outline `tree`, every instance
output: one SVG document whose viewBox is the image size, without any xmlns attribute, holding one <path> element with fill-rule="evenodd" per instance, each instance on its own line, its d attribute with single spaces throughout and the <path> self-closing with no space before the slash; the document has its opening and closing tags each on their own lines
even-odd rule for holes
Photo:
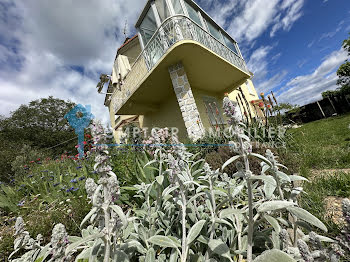
<svg viewBox="0 0 350 262">
<path fill-rule="evenodd" d="M 274 106 L 274 112 L 279 112 L 283 113 L 299 107 L 298 105 L 293 105 L 289 103 L 279 103 L 278 105 Z"/>
<path fill-rule="evenodd" d="M 350 84 L 350 62 L 348 61 L 345 62 L 345 63 L 341 65 L 337 71 L 337 74 L 339 78 L 337 82 L 338 85 L 341 86 L 340 90 L 339 90 L 341 94 L 349 94 Z M 350 36 L 349 38 L 343 41 L 343 48 L 347 51 L 349 56 L 350 56 Z"/>
<path fill-rule="evenodd" d="M 338 70 L 337 69 L 337 74 L 339 78 L 337 82 L 337 84 L 341 86 L 340 90 L 342 93 L 347 90 L 350 85 L 350 62 L 346 61 L 348 62 L 346 62 L 340 66 Z M 344 90 L 341 89 L 345 88 L 344 89 Z"/>
<path fill-rule="evenodd" d="M 50 97 L 32 101 L 27 105 L 21 105 L 18 109 L 11 113 L 11 116 L 0 122 L 0 130 L 2 137 L 8 140 L 16 142 L 18 144 L 26 144 L 43 149 L 50 149 L 54 147 L 51 154 L 56 155 L 62 153 L 66 150 L 73 151 L 77 141 L 72 140 L 77 136 L 73 130 L 69 125 L 68 121 L 63 117 L 76 105 L 69 101 L 67 102 L 63 100 L 54 98 L 51 95 Z M 72 139 L 71 143 L 65 144 L 55 147 L 56 145 L 64 142 L 71 139 Z"/>
<path fill-rule="evenodd" d="M 342 45 L 344 49 L 348 51 L 348 55 L 350 56 L 350 37 L 349 38 L 343 41 L 343 45 Z M 350 33 L 348 34 L 350 35 Z"/>
<path fill-rule="evenodd" d="M 337 74 L 339 78 L 337 81 L 337 85 L 341 86 L 335 90 L 328 90 L 322 93 L 322 97 L 325 98 L 341 95 L 345 95 L 350 94 L 350 63 L 349 61 L 345 61 L 345 63 L 341 65 L 337 71 Z M 349 56 L 350 56 L 350 36 L 349 38 L 343 41 L 342 47 L 347 51 Z"/>
<path fill-rule="evenodd" d="M 331 97 L 339 95 L 340 92 L 339 89 L 335 89 L 337 90 L 328 90 L 324 92 L 322 92 L 322 97 L 325 98 Z"/>
</svg>

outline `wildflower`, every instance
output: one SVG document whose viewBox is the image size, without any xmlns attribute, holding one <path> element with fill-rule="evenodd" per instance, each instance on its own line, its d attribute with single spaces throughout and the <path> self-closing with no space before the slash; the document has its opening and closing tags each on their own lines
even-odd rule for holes
<svg viewBox="0 0 350 262">
<path fill-rule="evenodd" d="M 241 120 L 237 113 L 236 107 L 232 101 L 227 97 L 226 96 L 223 100 L 223 105 L 224 113 L 229 119 L 229 123 L 233 125 L 241 121 Z"/>
<path fill-rule="evenodd" d="M 87 193 L 89 197 L 92 197 L 94 193 L 97 188 L 97 186 L 95 182 L 92 178 L 88 178 L 85 183 L 85 188 Z"/>
<path fill-rule="evenodd" d="M 82 177 L 81 178 L 80 176 L 79 181 L 82 181 L 86 179 L 86 177 L 84 176 Z"/>
<path fill-rule="evenodd" d="M 263 92 L 259 94 L 261 95 L 259 96 L 264 97 L 265 94 Z"/>
<path fill-rule="evenodd" d="M 56 183 L 52 186 L 56 187 L 61 183 Z"/>
<path fill-rule="evenodd" d="M 18 217 L 16 220 L 15 227 L 16 232 L 15 233 L 16 236 L 22 233 L 23 231 L 24 233 L 25 228 L 24 230 L 24 225 L 25 225 L 23 220 L 22 217 Z"/>
<path fill-rule="evenodd" d="M 298 248 L 301 255 L 303 259 L 307 262 L 313 262 L 314 260 L 314 259 L 311 254 L 308 246 L 303 240 L 299 239 L 297 242 Z"/>
<path fill-rule="evenodd" d="M 52 232 L 51 242 L 50 243 L 52 250 L 52 256 L 51 261 L 70 261 L 70 257 L 65 257 L 65 252 L 66 248 L 69 243 L 68 239 L 68 235 L 66 231 L 65 226 L 62 224 L 56 224 Z"/>
<path fill-rule="evenodd" d="M 25 202 L 25 200 L 20 201 L 17 205 L 17 206 L 22 207 L 24 206 Z"/>
<path fill-rule="evenodd" d="M 30 163 L 35 163 L 35 161 L 30 161 Z"/>
<path fill-rule="evenodd" d="M 259 105 L 260 108 L 263 108 L 264 107 L 264 103 L 262 102 L 260 102 Z"/>
<path fill-rule="evenodd" d="M 255 104 L 255 101 L 253 100 L 252 99 L 251 104 Z"/>
<path fill-rule="evenodd" d="M 279 234 L 279 236 L 283 246 L 283 249 L 287 248 L 289 243 L 288 238 L 289 240 L 289 236 L 287 230 L 283 229 L 282 229 Z"/>
<path fill-rule="evenodd" d="M 312 232 L 310 232 L 309 235 L 309 241 L 312 246 L 316 249 L 321 250 L 323 249 L 322 244 L 319 237 L 316 233 Z"/>
<path fill-rule="evenodd" d="M 73 179 L 69 181 L 72 183 L 77 183 L 77 179 Z"/>
<path fill-rule="evenodd" d="M 77 167 L 75 168 L 77 169 L 81 169 L 83 167 L 79 166 Z"/>
<path fill-rule="evenodd" d="M 79 190 L 79 188 L 74 188 L 72 191 L 74 192 Z"/>
<path fill-rule="evenodd" d="M 76 188 L 72 187 L 66 190 L 67 193 L 71 192 Z M 68 200 L 67 202 L 69 202 Z"/>
</svg>

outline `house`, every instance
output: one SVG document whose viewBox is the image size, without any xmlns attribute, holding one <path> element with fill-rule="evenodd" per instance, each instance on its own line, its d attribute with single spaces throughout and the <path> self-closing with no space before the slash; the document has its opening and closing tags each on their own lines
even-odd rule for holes
<svg viewBox="0 0 350 262">
<path fill-rule="evenodd" d="M 180 140 L 187 137 L 195 140 L 204 136 L 206 131 L 212 127 L 216 128 L 226 125 L 226 120 L 222 112 L 222 101 L 225 94 L 229 94 L 229 98 L 239 105 L 243 117 L 252 118 L 257 115 L 259 109 L 251 102 L 259 99 L 251 79 L 253 75 L 248 69 L 239 48 L 238 43 L 192 0 L 148 0 L 135 26 L 138 33 L 134 37 L 126 39 L 125 43 L 118 49 L 108 90 L 105 100 L 105 104 L 109 109 L 112 126 L 118 143 L 122 134 L 122 127 L 130 123 L 136 123 L 140 128 L 167 127 L 178 127 Z"/>
</svg>

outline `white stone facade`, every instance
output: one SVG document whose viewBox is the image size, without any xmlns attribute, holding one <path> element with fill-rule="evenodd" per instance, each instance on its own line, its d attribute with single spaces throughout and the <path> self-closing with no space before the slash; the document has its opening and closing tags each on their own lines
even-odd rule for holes
<svg viewBox="0 0 350 262">
<path fill-rule="evenodd" d="M 189 138 L 197 140 L 205 135 L 205 130 L 201 121 L 200 116 L 192 91 L 190 84 L 187 77 L 185 69 L 181 62 L 169 67 L 169 71 L 173 86 L 178 102 L 187 131 Z"/>
</svg>

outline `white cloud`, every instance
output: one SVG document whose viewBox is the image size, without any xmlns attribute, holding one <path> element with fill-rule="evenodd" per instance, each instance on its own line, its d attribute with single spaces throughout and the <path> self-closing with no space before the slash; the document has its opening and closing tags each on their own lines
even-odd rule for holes
<svg viewBox="0 0 350 262">
<path fill-rule="evenodd" d="M 267 30 L 271 30 L 270 34 L 272 38 L 278 30 L 282 30 L 289 31 L 292 26 L 302 15 L 302 8 L 304 4 L 304 0 L 256 0 L 234 1 L 223 1 L 215 0 L 211 1 L 203 0 L 196 0 L 213 18 L 218 24 L 227 29 L 227 32 L 238 41 L 243 43 L 247 42 L 251 43 L 260 36 Z"/>
<path fill-rule="evenodd" d="M 204 7 L 220 25 L 224 26 L 230 34 L 240 42 L 246 41 L 248 42 L 252 42 L 265 32 L 271 28 L 270 36 L 273 37 L 277 31 L 282 30 L 289 31 L 292 26 L 302 15 L 302 8 L 304 4 L 304 0 L 257 0 L 235 1 L 229 1 L 221 2 L 216 0 L 212 1 L 206 1 L 200 0 L 200 4 L 204 3 Z"/>
<path fill-rule="evenodd" d="M 232 23 L 228 27 L 228 32 L 230 33 L 240 41 L 246 40 L 250 42 L 258 37 L 272 24 L 274 17 L 278 15 L 278 4 L 281 2 L 278 0 L 249 0 L 245 2 L 244 9 L 241 14 L 233 18 Z"/>
<path fill-rule="evenodd" d="M 278 30 L 282 29 L 285 31 L 289 31 L 294 23 L 302 16 L 302 11 L 301 11 L 304 4 L 304 0 L 284 0 L 283 4 L 282 2 L 281 10 L 286 10 L 286 13 L 284 17 L 278 21 L 276 23 L 273 27 L 270 33 L 270 36 L 273 37 Z"/>
<path fill-rule="evenodd" d="M 283 81 L 287 74 L 287 70 L 283 70 L 272 76 L 268 78 L 269 66 L 274 63 L 280 58 L 282 54 L 280 53 L 273 55 L 271 53 L 273 49 L 273 46 L 262 46 L 254 51 L 251 56 L 248 62 L 248 66 L 250 70 L 254 73 L 253 81 L 258 92 L 259 93 L 263 92 L 265 93 L 269 92 L 275 88 Z"/>
<path fill-rule="evenodd" d="M 336 29 L 333 31 L 322 34 L 319 40 L 318 40 L 319 42 L 323 40 L 324 39 L 329 38 L 333 38 L 340 30 L 341 32 L 342 26 L 345 22 L 343 19 L 341 22 L 340 21 Z"/>
<path fill-rule="evenodd" d="M 290 102 L 294 104 L 298 104 L 302 105 L 321 99 L 321 93 L 327 90 L 333 90 L 337 88 L 336 82 L 338 78 L 335 72 L 341 64 L 345 61 L 347 57 L 347 53 L 342 49 L 333 52 L 327 56 L 318 68 L 311 74 L 304 75 L 298 76 L 289 82 L 287 83 L 286 87 L 278 92 L 279 100 L 286 102 Z"/>
<path fill-rule="evenodd" d="M 264 93 L 269 93 L 270 91 L 274 91 L 274 89 L 280 85 L 285 79 L 289 71 L 283 70 L 281 71 L 269 78 L 263 81 L 258 82 L 256 86 L 258 90 L 259 93 L 263 92 Z"/>
<path fill-rule="evenodd" d="M 271 46 L 262 46 L 254 51 L 250 57 L 250 58 L 247 64 L 250 71 L 254 73 L 254 77 L 256 81 L 263 79 L 266 76 L 268 67 L 268 56 L 271 51 L 274 48 Z"/>
<path fill-rule="evenodd" d="M 20 0 L 16 1 L 0 0 L 0 34 L 3 38 L 0 45 L 0 114 L 7 115 L 21 104 L 25 104 L 32 100 L 51 95 L 86 105 L 90 104 L 95 115 L 106 122 L 109 117 L 107 110 L 103 105 L 104 97 L 97 94 L 95 87 L 99 79 L 99 73 L 110 73 L 116 52 L 124 37 L 122 33 L 126 19 L 130 25 L 128 32 L 132 31 L 131 27 L 145 4 L 145 0 L 131 0 L 127 1 L 117 0 L 63 0 L 57 1 L 35 0 Z M 82 70 L 72 70 L 73 66 Z"/>
</svg>

